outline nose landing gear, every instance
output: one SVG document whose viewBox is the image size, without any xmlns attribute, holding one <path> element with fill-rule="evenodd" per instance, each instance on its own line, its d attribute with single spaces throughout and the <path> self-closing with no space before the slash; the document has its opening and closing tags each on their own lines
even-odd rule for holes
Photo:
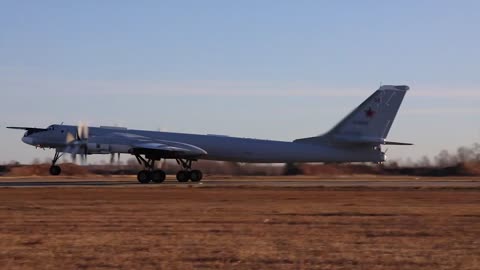
<svg viewBox="0 0 480 270">
<path fill-rule="evenodd" d="M 56 165 L 52 165 L 49 169 L 49 173 L 54 176 L 60 175 L 61 173 L 61 167 L 60 167 Z"/>
<path fill-rule="evenodd" d="M 61 174 L 61 168 L 57 165 L 55 165 L 58 160 L 58 159 L 64 154 L 57 151 L 56 150 L 54 157 L 52 161 L 52 164 L 50 168 L 49 169 L 50 174 L 56 176 Z"/>
</svg>

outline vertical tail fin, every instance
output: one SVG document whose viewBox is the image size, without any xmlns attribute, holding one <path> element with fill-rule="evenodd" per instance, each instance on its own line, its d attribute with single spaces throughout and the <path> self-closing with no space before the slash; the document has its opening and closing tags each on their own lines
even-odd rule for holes
<svg viewBox="0 0 480 270">
<path fill-rule="evenodd" d="M 325 134 L 321 136 L 295 140 L 298 142 L 316 143 L 328 141 L 332 142 L 378 144 L 386 144 L 385 138 L 386 138 L 405 95 L 409 87 L 404 85 L 397 86 L 391 85 L 383 85 L 335 126 L 335 127 Z"/>
</svg>

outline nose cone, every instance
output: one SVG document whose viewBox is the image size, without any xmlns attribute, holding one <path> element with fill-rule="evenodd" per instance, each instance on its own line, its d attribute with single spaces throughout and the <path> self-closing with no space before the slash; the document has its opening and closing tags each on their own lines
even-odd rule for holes
<svg viewBox="0 0 480 270">
<path fill-rule="evenodd" d="M 34 145 L 34 141 L 33 138 L 29 137 L 23 137 L 22 140 L 23 142 L 30 145 Z"/>
</svg>

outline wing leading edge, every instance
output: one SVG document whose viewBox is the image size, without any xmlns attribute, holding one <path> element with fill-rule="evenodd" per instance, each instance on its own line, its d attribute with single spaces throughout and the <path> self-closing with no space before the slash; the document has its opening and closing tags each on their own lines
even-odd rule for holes
<svg viewBox="0 0 480 270">
<path fill-rule="evenodd" d="M 184 143 L 172 141 L 152 141 L 150 142 L 135 143 L 130 150 L 132 154 L 144 154 L 156 158 L 197 158 L 206 155 L 207 153 L 206 151 L 196 146 Z"/>
<path fill-rule="evenodd" d="M 156 158 L 197 158 L 201 156 L 207 155 L 207 152 L 203 149 L 194 145 L 176 141 L 162 140 L 153 138 L 129 133 L 118 132 L 116 133 L 103 136 L 93 137 L 89 140 L 96 141 L 115 141 L 116 144 L 128 145 L 129 152 L 133 154 L 144 154 Z"/>
</svg>

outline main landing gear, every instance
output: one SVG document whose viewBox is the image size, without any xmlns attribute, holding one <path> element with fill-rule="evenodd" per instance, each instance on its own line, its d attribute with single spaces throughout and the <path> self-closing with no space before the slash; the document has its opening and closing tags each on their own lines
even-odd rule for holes
<svg viewBox="0 0 480 270">
<path fill-rule="evenodd" d="M 56 150 L 54 157 L 52 161 L 52 164 L 50 168 L 49 169 L 50 174 L 56 176 L 61 174 L 61 168 L 57 165 L 55 165 L 58 160 L 58 159 L 64 154 L 57 151 Z"/>
<path fill-rule="evenodd" d="M 155 183 L 161 183 L 166 179 L 166 175 L 164 171 L 162 170 L 154 170 L 155 160 L 151 159 L 145 159 L 141 156 L 139 155 L 135 155 L 135 156 L 140 164 L 142 164 L 145 168 L 146 169 L 139 172 L 138 171 L 137 177 L 138 181 L 143 184 L 147 184 L 151 181 Z"/>
<path fill-rule="evenodd" d="M 140 183 L 145 184 L 152 182 L 157 183 L 161 183 L 165 180 L 166 176 L 165 172 L 162 170 L 155 170 L 155 159 L 146 159 L 139 155 L 135 155 L 139 163 L 146 168 L 137 174 L 137 178 Z M 177 181 L 182 183 L 190 181 L 195 182 L 200 182 L 204 176 L 200 170 L 191 170 L 193 160 L 176 159 L 177 163 L 183 168 L 176 175 Z"/>
<path fill-rule="evenodd" d="M 189 179 L 193 182 L 199 182 L 202 180 L 203 176 L 202 172 L 199 170 L 191 170 L 192 162 L 192 160 L 176 159 L 177 163 L 182 166 L 182 170 L 181 170 L 176 174 L 176 178 L 178 182 L 188 182 Z"/>
<path fill-rule="evenodd" d="M 139 155 L 135 155 L 139 163 L 144 166 L 145 169 L 137 173 L 137 178 L 140 183 L 145 184 L 152 182 L 157 183 L 161 183 L 165 181 L 166 175 L 164 171 L 155 169 L 155 159 L 146 159 Z M 177 163 L 183 168 L 176 174 L 176 178 L 178 182 L 188 182 L 189 180 L 193 182 L 200 182 L 203 177 L 203 173 L 199 170 L 191 170 L 193 160 L 185 159 L 176 159 Z M 61 174 L 61 169 L 56 163 L 60 157 L 65 153 L 56 151 L 52 161 L 52 164 L 49 170 L 50 174 L 55 176 Z"/>
</svg>

